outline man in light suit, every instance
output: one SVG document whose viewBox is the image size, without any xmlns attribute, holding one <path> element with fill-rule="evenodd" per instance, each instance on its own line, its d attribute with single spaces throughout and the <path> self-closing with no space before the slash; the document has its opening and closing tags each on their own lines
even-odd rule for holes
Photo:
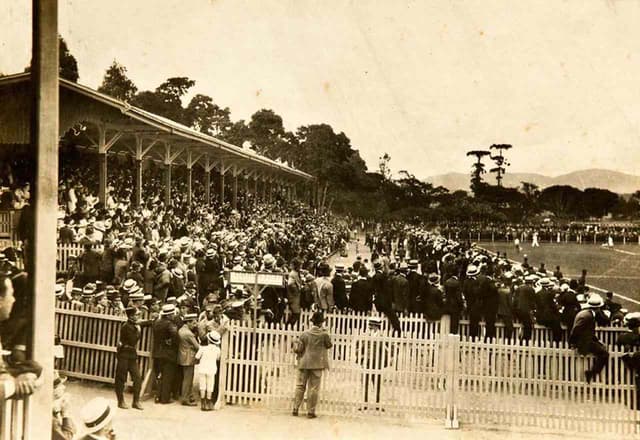
<svg viewBox="0 0 640 440">
<path fill-rule="evenodd" d="M 195 313 L 188 313 L 183 317 L 184 323 L 178 331 L 178 363 L 182 370 L 182 376 L 181 397 L 182 405 L 189 406 L 197 406 L 192 393 L 194 375 L 195 355 L 200 347 L 194 333 L 197 327 L 197 319 L 198 315 Z"/>
<path fill-rule="evenodd" d="M 589 298 L 585 308 L 576 315 L 569 339 L 570 346 L 575 347 L 581 355 L 593 354 L 596 358 L 591 368 L 584 373 L 588 384 L 601 372 L 607 363 L 609 354 L 604 345 L 598 339 L 595 333 L 596 323 L 596 315 L 603 306 L 604 302 L 601 296 L 597 294 L 592 294 Z"/>
<path fill-rule="evenodd" d="M 311 321 L 313 325 L 311 329 L 304 332 L 294 344 L 294 351 L 298 358 L 298 372 L 294 404 L 292 415 L 297 417 L 299 408 L 302 402 L 305 392 L 308 387 L 307 400 L 307 404 L 308 418 L 316 418 L 316 408 L 323 370 L 329 368 L 328 357 L 327 350 L 332 347 L 331 339 L 326 330 L 322 326 L 324 320 L 324 316 L 322 312 L 318 311 L 312 315 Z"/>
</svg>

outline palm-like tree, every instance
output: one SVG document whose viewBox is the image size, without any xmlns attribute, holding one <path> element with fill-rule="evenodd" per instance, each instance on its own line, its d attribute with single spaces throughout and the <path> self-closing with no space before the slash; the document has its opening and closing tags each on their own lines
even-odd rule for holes
<svg viewBox="0 0 640 440">
<path fill-rule="evenodd" d="M 467 156 L 472 156 L 476 157 L 476 162 L 472 164 L 471 179 L 471 189 L 476 193 L 478 188 L 482 182 L 482 175 L 486 173 L 485 169 L 485 165 L 482 163 L 482 159 L 486 156 L 490 155 L 490 151 L 482 150 L 471 150 L 466 153 Z"/>
<path fill-rule="evenodd" d="M 492 173 L 496 173 L 496 180 L 498 186 L 502 186 L 502 181 L 503 177 L 506 172 L 506 168 L 505 167 L 510 165 L 506 160 L 502 152 L 512 148 L 512 145 L 508 144 L 494 144 L 490 146 L 490 150 L 496 150 L 498 153 L 489 157 L 496 163 L 497 167 L 491 169 L 490 172 Z"/>
</svg>

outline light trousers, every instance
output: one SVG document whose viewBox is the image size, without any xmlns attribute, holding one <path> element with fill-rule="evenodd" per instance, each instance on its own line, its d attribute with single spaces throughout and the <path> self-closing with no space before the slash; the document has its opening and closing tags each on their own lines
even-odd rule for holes
<svg viewBox="0 0 640 440">
<path fill-rule="evenodd" d="M 302 403 L 305 391 L 307 391 L 307 412 L 310 414 L 315 414 L 319 393 L 323 369 L 299 369 L 296 384 L 296 388 L 294 405 L 294 409 L 297 411 Z"/>
</svg>

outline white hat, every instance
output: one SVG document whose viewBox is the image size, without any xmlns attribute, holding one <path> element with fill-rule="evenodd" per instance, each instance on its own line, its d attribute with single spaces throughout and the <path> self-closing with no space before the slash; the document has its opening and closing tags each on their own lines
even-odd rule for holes
<svg viewBox="0 0 640 440">
<path fill-rule="evenodd" d="M 466 274 L 468 276 L 474 276 L 479 274 L 479 269 L 477 266 L 473 265 L 469 265 L 467 269 Z"/>
<path fill-rule="evenodd" d="M 112 421 L 113 415 L 113 411 L 109 401 L 101 397 L 96 397 L 87 403 L 81 410 L 81 416 L 88 433 L 94 433 L 100 431 Z"/>
<path fill-rule="evenodd" d="M 590 295 L 586 305 L 586 308 L 598 308 L 603 306 L 604 302 L 602 298 L 599 294 L 595 293 Z"/>
<path fill-rule="evenodd" d="M 378 317 L 369 317 L 367 321 L 369 327 L 377 327 L 379 328 L 382 324 L 382 319 Z"/>
<path fill-rule="evenodd" d="M 178 267 L 174 268 L 171 272 L 173 275 L 173 276 L 179 279 L 184 279 L 184 275 L 183 270 Z"/>
<path fill-rule="evenodd" d="M 174 315 L 176 310 L 176 309 L 174 304 L 166 304 L 162 306 L 161 315 L 165 316 L 170 315 Z"/>
<path fill-rule="evenodd" d="M 221 341 L 221 337 L 219 333 L 217 331 L 213 330 L 207 334 L 207 338 L 208 342 L 217 345 L 219 345 Z"/>
</svg>

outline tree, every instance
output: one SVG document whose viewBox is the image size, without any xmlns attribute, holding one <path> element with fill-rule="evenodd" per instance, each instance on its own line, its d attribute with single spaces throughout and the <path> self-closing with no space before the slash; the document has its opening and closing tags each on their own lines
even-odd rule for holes
<svg viewBox="0 0 640 440">
<path fill-rule="evenodd" d="M 584 210 L 582 209 L 583 195 L 582 191 L 574 187 L 565 185 L 556 185 L 546 188 L 540 193 L 539 200 L 541 207 L 550 211 L 560 218 L 581 218 L 584 214 Z"/>
<path fill-rule="evenodd" d="M 285 138 L 285 131 L 282 118 L 272 110 L 268 109 L 261 109 L 252 115 L 251 120 L 248 125 L 251 137 L 251 144 L 255 151 L 270 158 L 275 159 L 281 157 L 285 154 L 286 145 Z"/>
<path fill-rule="evenodd" d="M 390 180 L 391 176 L 390 162 L 391 158 L 389 154 L 385 152 L 379 159 L 379 173 L 383 176 L 384 180 Z"/>
<path fill-rule="evenodd" d="M 511 165 L 505 160 L 507 159 L 503 156 L 503 152 L 512 148 L 512 145 L 506 144 L 494 144 L 490 146 L 490 150 L 497 150 L 498 154 L 494 155 L 490 155 L 490 159 L 491 159 L 495 162 L 497 166 L 489 171 L 492 173 L 496 173 L 496 180 L 498 186 L 502 186 L 501 182 L 506 171 L 505 167 Z"/>
<path fill-rule="evenodd" d="M 230 119 L 230 110 L 228 107 L 222 108 L 213 102 L 211 97 L 197 93 L 191 100 L 185 111 L 187 121 L 187 125 L 199 131 L 216 137 L 220 137 L 225 133 L 231 129 L 232 123 Z"/>
<path fill-rule="evenodd" d="M 133 104 L 151 112 L 167 118 L 182 124 L 189 125 L 189 119 L 185 108 L 182 107 L 182 99 L 189 89 L 195 85 L 196 82 L 186 77 L 173 77 L 168 79 L 159 86 L 153 92 L 149 91 L 144 91 L 137 94 L 132 100 Z"/>
<path fill-rule="evenodd" d="M 245 142 L 250 142 L 251 138 L 251 133 L 247 125 L 244 120 L 240 120 L 230 125 L 228 130 L 220 135 L 220 139 L 231 144 L 242 147 Z"/>
<path fill-rule="evenodd" d="M 77 61 L 70 51 L 63 37 L 58 34 L 59 50 L 59 76 L 73 82 L 78 82 L 79 76 Z M 25 69 L 25 72 L 30 72 L 33 63 L 33 59 Z"/>
<path fill-rule="evenodd" d="M 476 162 L 472 166 L 471 179 L 471 183 L 470 187 L 473 192 L 477 197 L 481 184 L 483 183 L 482 179 L 482 175 L 486 173 L 485 166 L 482 162 L 482 160 L 485 156 L 490 155 L 490 152 L 485 150 L 471 150 L 466 153 L 467 156 L 476 156 Z"/>
<path fill-rule="evenodd" d="M 610 213 L 613 208 L 618 204 L 619 197 L 617 194 L 605 189 L 595 188 L 586 188 L 583 192 L 583 200 L 582 204 L 587 215 L 591 217 L 602 217 Z"/>
<path fill-rule="evenodd" d="M 136 85 L 128 77 L 126 68 L 115 60 L 113 60 L 112 64 L 106 71 L 101 85 L 98 89 L 99 92 L 107 94 L 119 100 L 129 102 L 134 97 L 138 90 Z"/>
</svg>

